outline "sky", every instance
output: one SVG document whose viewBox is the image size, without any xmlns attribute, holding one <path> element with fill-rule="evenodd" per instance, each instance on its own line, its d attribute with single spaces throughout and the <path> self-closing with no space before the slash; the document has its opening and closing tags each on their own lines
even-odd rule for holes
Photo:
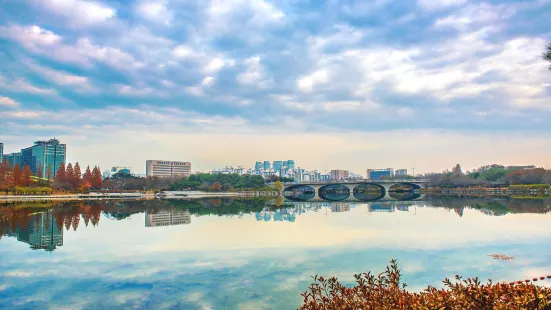
<svg viewBox="0 0 551 310">
<path fill-rule="evenodd" d="M 0 0 L 0 138 L 6 152 L 17 151 L 40 139 L 56 137 L 67 144 L 69 161 L 109 168 L 113 166 L 132 166 L 135 172 L 144 172 L 146 159 L 191 161 L 193 171 L 205 171 L 230 165 L 252 167 L 255 161 L 294 159 L 298 167 L 309 169 L 349 169 L 359 174 L 369 168 L 415 168 L 416 172 L 442 171 L 460 163 L 466 170 L 492 163 L 511 165 L 521 164 L 550 165 L 551 72 L 541 55 L 550 39 L 551 1 L 387 0 L 362 1 L 346 0 L 138 0 Z"/>
</svg>

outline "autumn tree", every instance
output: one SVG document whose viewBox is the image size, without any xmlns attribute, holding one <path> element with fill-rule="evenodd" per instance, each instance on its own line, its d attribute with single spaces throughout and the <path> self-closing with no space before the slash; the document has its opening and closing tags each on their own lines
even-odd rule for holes
<svg viewBox="0 0 551 310">
<path fill-rule="evenodd" d="M 48 185 L 52 180 L 52 178 L 53 174 L 51 165 L 48 164 L 46 170 L 46 178 L 48 182 Z"/>
<path fill-rule="evenodd" d="M 17 162 L 14 166 L 14 167 L 12 170 L 12 175 L 15 187 L 16 186 L 21 186 L 22 184 L 21 171 L 22 173 L 20 165 Z"/>
<path fill-rule="evenodd" d="M 546 49 L 546 51 L 543 55 L 544 60 L 545 60 L 551 63 L 551 47 L 551 43 L 550 42 Z M 549 69 L 551 70 L 551 64 L 550 65 Z"/>
<path fill-rule="evenodd" d="M 87 168 L 83 176 L 83 181 L 87 182 L 91 184 L 92 180 L 92 174 L 90 168 L 90 166 L 87 166 Z"/>
<path fill-rule="evenodd" d="M 74 170 L 72 165 L 73 164 L 69 163 L 66 168 L 66 174 L 67 182 L 72 188 L 74 183 L 75 177 Z"/>
<path fill-rule="evenodd" d="M 32 172 L 31 168 L 27 165 L 24 165 L 22 172 L 21 179 L 21 185 L 26 186 L 26 187 L 30 186 L 32 182 L 31 180 Z"/>
<path fill-rule="evenodd" d="M 78 188 L 81 184 L 82 179 L 82 175 L 80 166 L 78 162 L 77 161 L 74 167 L 74 179 L 73 186 L 74 188 Z"/>
<path fill-rule="evenodd" d="M 458 163 L 452 170 L 452 174 L 455 176 L 459 176 L 463 175 L 463 173 L 460 165 Z"/>
<path fill-rule="evenodd" d="M 44 177 L 43 172 L 44 167 L 43 166 L 41 162 L 39 162 L 37 166 L 36 174 L 35 174 L 37 178 L 42 178 Z"/>
<path fill-rule="evenodd" d="M 55 187 L 59 189 L 67 190 L 70 187 L 68 183 L 66 171 L 64 163 L 61 163 L 56 173 L 55 178 Z"/>
<path fill-rule="evenodd" d="M 11 170 L 8 162 L 5 161 L 0 163 L 0 189 L 6 191 L 11 187 L 11 185 L 9 181 L 11 176 Z"/>
<path fill-rule="evenodd" d="M 95 166 L 92 171 L 91 184 L 93 188 L 101 188 L 103 182 L 101 174 L 100 169 L 99 167 Z"/>
<path fill-rule="evenodd" d="M 61 183 L 66 182 L 67 178 L 66 176 L 66 172 L 64 163 L 61 163 L 56 173 L 55 177 L 55 181 L 59 183 Z"/>
</svg>

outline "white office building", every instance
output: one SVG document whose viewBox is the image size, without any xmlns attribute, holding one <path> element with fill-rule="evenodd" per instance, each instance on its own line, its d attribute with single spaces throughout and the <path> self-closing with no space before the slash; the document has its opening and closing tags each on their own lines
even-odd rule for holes
<svg viewBox="0 0 551 310">
<path fill-rule="evenodd" d="M 191 163 L 189 162 L 172 161 L 160 160 L 146 160 L 146 177 L 188 177 L 191 173 Z"/>
</svg>

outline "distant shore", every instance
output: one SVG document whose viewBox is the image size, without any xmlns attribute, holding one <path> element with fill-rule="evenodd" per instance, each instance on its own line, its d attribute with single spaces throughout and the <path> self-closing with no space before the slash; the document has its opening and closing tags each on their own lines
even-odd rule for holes
<svg viewBox="0 0 551 310">
<path fill-rule="evenodd" d="M 252 197 L 275 197 L 280 196 L 278 192 L 251 191 L 243 192 L 215 192 L 193 191 L 179 191 L 177 192 L 166 192 L 158 194 L 144 193 L 129 193 L 125 192 L 117 193 L 100 193 L 78 194 L 37 195 L 20 196 L 10 195 L 0 195 L 0 202 L 38 201 L 69 201 L 92 200 L 141 200 L 164 199 L 191 199 L 214 198 L 233 197 L 237 198 Z"/>
</svg>

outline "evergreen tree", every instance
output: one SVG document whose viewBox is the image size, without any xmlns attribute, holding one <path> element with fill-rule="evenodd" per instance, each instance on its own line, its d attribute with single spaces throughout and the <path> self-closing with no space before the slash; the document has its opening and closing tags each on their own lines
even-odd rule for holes
<svg viewBox="0 0 551 310">
<path fill-rule="evenodd" d="M 22 171 L 21 179 L 21 183 L 22 185 L 27 187 L 30 186 L 32 181 L 31 180 L 32 172 L 31 168 L 27 165 L 24 165 L 24 167 Z"/>
<path fill-rule="evenodd" d="M 73 185 L 75 180 L 75 176 L 73 167 L 71 163 L 70 162 L 67 166 L 66 170 L 66 174 L 67 182 L 71 187 L 75 187 Z"/>
<path fill-rule="evenodd" d="M 17 162 L 14 166 L 13 170 L 12 168 L 12 174 L 15 187 L 16 186 L 22 186 L 21 169 L 20 165 Z"/>
</svg>

